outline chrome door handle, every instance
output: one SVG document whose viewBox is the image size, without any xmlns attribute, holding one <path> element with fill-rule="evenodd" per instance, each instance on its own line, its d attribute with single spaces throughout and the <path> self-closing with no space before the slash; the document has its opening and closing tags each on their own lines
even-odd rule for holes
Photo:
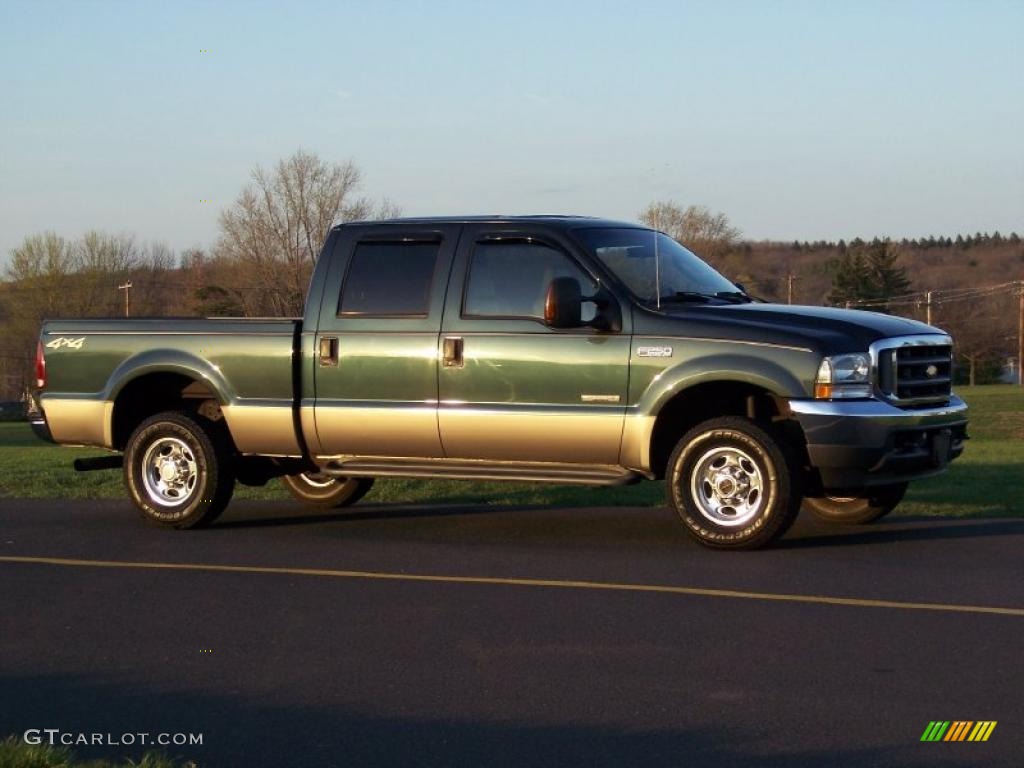
<svg viewBox="0 0 1024 768">
<path fill-rule="evenodd" d="M 319 365 L 322 367 L 338 367 L 338 338 L 334 337 L 322 336 L 319 341 Z"/>
<path fill-rule="evenodd" d="M 462 337 L 445 337 L 443 340 L 443 354 L 442 359 L 444 367 L 453 368 L 460 368 L 464 366 L 464 358 L 463 354 L 464 342 Z"/>
</svg>

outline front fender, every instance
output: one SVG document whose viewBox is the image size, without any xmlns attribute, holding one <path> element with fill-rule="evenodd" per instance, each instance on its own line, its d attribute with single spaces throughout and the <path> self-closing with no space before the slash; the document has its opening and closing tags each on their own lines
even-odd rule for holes
<svg viewBox="0 0 1024 768">
<path fill-rule="evenodd" d="M 735 382 L 748 384 L 762 388 L 781 397 L 806 397 L 809 392 L 801 380 L 788 369 L 773 360 L 732 353 L 708 355 L 687 360 L 663 371 L 655 377 L 636 403 L 638 414 L 656 416 L 668 401 L 683 391 L 703 383 L 714 382 Z"/>
<path fill-rule="evenodd" d="M 807 397 L 809 384 L 803 379 L 813 375 L 815 360 L 806 352 L 773 350 L 774 354 L 786 355 L 785 365 L 767 357 L 730 352 L 707 354 L 685 360 L 656 374 L 627 411 L 620 457 L 622 465 L 648 474 L 652 471 L 651 451 L 652 439 L 657 418 L 666 404 L 681 393 L 701 384 L 718 383 L 740 383 L 755 386 L 783 398 Z M 718 414 L 708 413 L 706 417 L 711 418 Z"/>
</svg>

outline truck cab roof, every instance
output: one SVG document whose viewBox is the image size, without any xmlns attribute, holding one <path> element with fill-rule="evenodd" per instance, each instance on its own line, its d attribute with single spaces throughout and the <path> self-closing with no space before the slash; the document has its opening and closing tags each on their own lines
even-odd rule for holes
<svg viewBox="0 0 1024 768">
<path fill-rule="evenodd" d="M 333 229 L 342 229 L 355 226 L 365 227 L 370 226 L 421 225 L 440 224 L 533 224 L 570 229 L 582 226 L 593 227 L 648 228 L 641 224 L 590 216 L 542 214 L 543 215 L 514 215 L 510 216 L 498 215 L 401 217 L 381 220 L 359 220 L 336 225 Z"/>
</svg>

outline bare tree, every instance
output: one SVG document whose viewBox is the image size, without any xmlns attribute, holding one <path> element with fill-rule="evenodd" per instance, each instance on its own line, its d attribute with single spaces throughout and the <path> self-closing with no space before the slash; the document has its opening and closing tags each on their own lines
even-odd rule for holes
<svg viewBox="0 0 1024 768">
<path fill-rule="evenodd" d="M 118 280 L 126 280 L 141 263 L 140 249 L 133 235 L 125 234 L 112 234 L 93 230 L 85 233 L 74 245 L 76 272 L 75 284 L 72 293 L 80 308 L 75 311 L 75 315 L 104 315 L 115 316 L 121 313 L 121 300 L 115 289 Z"/>
<path fill-rule="evenodd" d="M 327 163 L 314 154 L 301 150 L 278 162 L 270 172 L 258 167 L 252 172 L 252 183 L 242 191 L 232 206 L 222 211 L 219 222 L 221 232 L 215 251 L 215 257 L 244 266 L 245 284 L 237 287 L 244 293 L 246 311 L 251 314 L 297 315 L 302 313 L 304 295 L 312 268 L 327 231 L 339 222 L 374 217 L 381 214 L 394 216 L 398 207 L 386 200 L 379 211 L 368 198 L 356 196 L 363 175 L 351 161 L 339 164 Z"/>
<path fill-rule="evenodd" d="M 639 216 L 640 220 L 649 226 L 665 233 L 706 259 L 715 260 L 723 256 L 738 245 L 741 234 L 740 230 L 731 224 L 725 214 L 713 212 L 705 206 L 692 205 L 685 208 L 672 200 L 652 202 Z"/>
<path fill-rule="evenodd" d="M 169 279 L 177 265 L 174 253 L 165 245 L 158 243 L 139 246 L 133 235 L 89 231 L 78 240 L 68 240 L 51 232 L 28 236 L 13 250 L 4 273 L 7 282 L 0 284 L 0 317 L 3 323 L 0 338 L 0 357 L 5 358 L 6 377 L 5 390 L 10 396 L 11 380 L 18 377 L 28 383 L 40 325 L 45 318 L 116 316 L 123 314 L 123 299 L 116 287 L 128 279 L 133 283 L 132 314 L 161 315 L 178 310 L 176 280 Z"/>
<path fill-rule="evenodd" d="M 955 338 L 955 350 L 957 358 L 967 365 L 968 373 L 968 384 L 974 386 L 979 380 L 979 372 L 991 368 L 998 369 L 1003 361 L 1011 355 L 1012 339 L 1009 320 L 1013 315 L 1001 307 L 999 302 L 991 300 L 968 308 L 962 304 L 943 310 L 938 323 Z"/>
<path fill-rule="evenodd" d="M 74 245 L 51 231 L 25 237 L 21 245 L 13 249 L 4 276 L 14 284 L 13 299 L 25 309 L 32 308 L 32 315 L 59 312 L 66 304 L 66 278 L 77 269 Z"/>
</svg>

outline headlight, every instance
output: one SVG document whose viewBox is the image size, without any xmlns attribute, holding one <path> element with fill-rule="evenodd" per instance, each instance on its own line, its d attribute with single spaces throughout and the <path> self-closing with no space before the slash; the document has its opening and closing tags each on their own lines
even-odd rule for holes
<svg viewBox="0 0 1024 768">
<path fill-rule="evenodd" d="M 871 361 L 867 352 L 832 356 L 824 358 L 819 367 L 815 384 L 815 397 L 821 399 L 866 398 L 872 396 L 870 379 Z"/>
</svg>

